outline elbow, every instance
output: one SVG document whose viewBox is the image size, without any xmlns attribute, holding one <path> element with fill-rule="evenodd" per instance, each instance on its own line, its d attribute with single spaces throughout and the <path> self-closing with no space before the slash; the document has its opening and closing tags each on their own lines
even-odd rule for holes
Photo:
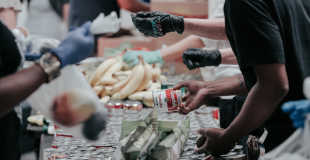
<svg viewBox="0 0 310 160">
<path fill-rule="evenodd" d="M 275 86 L 273 90 L 274 90 L 276 96 L 282 100 L 288 93 L 289 91 L 289 84 L 287 83 L 283 83 L 285 84 L 280 84 Z"/>
</svg>

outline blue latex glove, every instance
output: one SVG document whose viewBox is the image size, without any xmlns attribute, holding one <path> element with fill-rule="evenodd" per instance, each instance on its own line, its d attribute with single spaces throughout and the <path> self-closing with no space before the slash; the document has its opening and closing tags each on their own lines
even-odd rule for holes
<svg viewBox="0 0 310 160">
<path fill-rule="evenodd" d="M 130 50 L 132 51 L 127 51 L 123 56 L 123 60 L 126 64 L 127 63 L 131 65 L 129 67 L 131 68 L 138 64 L 139 60 L 137 56 L 140 55 L 142 55 L 145 61 L 149 64 L 153 64 L 158 62 L 163 63 L 164 63 L 163 59 L 162 58 L 160 50 L 152 51 L 140 51 Z"/>
<path fill-rule="evenodd" d="M 95 36 L 88 32 L 91 25 L 91 21 L 90 23 L 89 21 L 85 23 L 80 27 L 68 33 L 67 37 L 65 38 L 57 48 L 51 50 L 51 54 L 52 53 L 56 54 L 59 59 L 61 64 L 61 68 L 65 67 L 66 65 L 79 63 L 79 62 L 92 55 L 93 54 L 94 44 L 95 44 L 94 37 Z"/>
<path fill-rule="evenodd" d="M 294 127 L 298 128 L 302 128 L 304 127 L 304 123 L 306 118 L 306 114 L 309 113 L 310 113 L 310 101 L 308 100 L 301 100 L 299 101 L 294 101 L 288 102 L 284 104 L 283 103 L 282 109 L 284 113 L 288 113 L 290 114 L 290 118 L 294 121 L 293 122 Z"/>
<path fill-rule="evenodd" d="M 40 58 L 41 58 L 42 55 L 36 54 L 30 54 L 26 53 L 25 56 L 25 60 L 28 61 L 35 61 Z"/>
</svg>

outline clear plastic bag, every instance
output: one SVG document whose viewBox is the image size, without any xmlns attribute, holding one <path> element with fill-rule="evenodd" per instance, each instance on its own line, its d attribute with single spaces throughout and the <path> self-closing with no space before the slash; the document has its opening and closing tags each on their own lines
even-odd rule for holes
<svg viewBox="0 0 310 160">
<path fill-rule="evenodd" d="M 91 26 L 90 31 L 93 34 L 99 34 L 114 33 L 118 32 L 120 28 L 121 19 L 118 18 L 116 13 L 114 10 L 111 14 L 105 17 L 105 16 L 103 13 L 99 14 L 99 16 L 93 21 Z"/>
<path fill-rule="evenodd" d="M 308 114 L 307 117 L 305 124 L 305 128 L 304 129 L 300 128 L 293 133 L 287 140 L 275 149 L 264 156 L 259 160 L 276 160 L 274 159 L 281 160 L 289 160 L 293 159 L 297 157 L 302 157 L 305 159 L 309 160 L 310 158 L 310 114 Z"/>
<path fill-rule="evenodd" d="M 65 92 L 71 91 L 77 89 L 85 91 L 93 100 L 95 104 L 96 109 L 93 115 L 99 115 L 101 116 L 96 116 L 95 121 L 96 123 L 89 122 L 88 120 L 83 123 L 70 127 L 67 127 L 61 124 L 56 123 L 56 125 L 60 126 L 62 129 L 76 137 L 83 138 L 89 141 L 94 142 L 102 141 L 105 137 L 105 133 L 107 118 L 108 118 L 107 111 L 104 107 L 99 101 L 99 99 L 93 91 L 83 75 L 76 66 L 72 65 L 73 66 L 68 66 L 64 68 L 61 72 L 61 76 L 47 84 L 44 84 L 35 92 L 28 98 L 28 101 L 33 108 L 39 111 L 41 111 L 44 116 L 50 120 L 54 121 L 52 115 L 51 109 L 54 98 Z M 89 136 L 96 136 L 90 138 L 87 134 L 92 134 Z M 85 130 L 89 132 L 85 134 Z M 98 118 L 99 120 L 100 123 L 98 123 Z"/>
</svg>

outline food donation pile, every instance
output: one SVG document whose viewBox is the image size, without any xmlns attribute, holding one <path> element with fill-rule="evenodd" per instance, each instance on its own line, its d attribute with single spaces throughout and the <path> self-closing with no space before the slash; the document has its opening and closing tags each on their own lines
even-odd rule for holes
<svg viewBox="0 0 310 160">
<path fill-rule="evenodd" d="M 167 81 L 167 77 L 161 74 L 161 69 L 159 68 L 153 67 L 144 61 L 142 56 L 138 56 L 139 58 L 139 62 L 133 69 L 129 69 L 127 64 L 122 62 L 122 56 L 118 56 L 109 58 L 102 62 L 96 70 L 91 76 L 87 75 L 86 76 L 88 79 L 90 84 L 93 88 L 94 92 L 101 98 L 100 100 L 103 104 L 111 100 L 120 100 L 128 98 L 130 100 L 138 101 L 142 101 L 145 106 L 154 107 L 153 102 L 152 91 L 161 89 L 161 83 Z"/>
<path fill-rule="evenodd" d="M 213 117 L 213 111 L 218 110 L 215 108 L 210 108 L 202 107 L 202 108 L 185 116 L 175 113 L 163 113 L 157 114 L 157 110 L 150 108 L 145 108 L 139 111 L 135 110 L 111 109 L 109 111 L 109 121 L 107 127 L 107 136 L 104 141 L 94 144 L 88 142 L 72 135 L 60 129 L 55 130 L 53 143 L 51 144 L 51 148 L 44 149 L 44 158 L 48 160 L 52 160 L 52 158 L 63 158 L 93 160 L 126 159 L 162 159 L 162 157 L 169 160 L 184 159 L 202 159 L 206 156 L 196 154 L 193 150 L 199 136 L 196 130 L 201 127 L 208 128 L 218 128 L 219 126 L 218 122 Z"/>
</svg>

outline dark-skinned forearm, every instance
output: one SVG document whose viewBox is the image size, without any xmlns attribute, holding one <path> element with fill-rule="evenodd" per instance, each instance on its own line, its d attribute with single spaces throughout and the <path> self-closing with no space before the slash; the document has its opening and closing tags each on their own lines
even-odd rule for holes
<svg viewBox="0 0 310 160">
<path fill-rule="evenodd" d="M 33 93 L 36 90 L 44 83 L 46 82 L 47 78 L 47 76 L 41 67 L 37 65 L 33 65 L 33 66 L 29 68 L 11 75 L 4 77 L 0 79 L 0 105 L 1 103 L 0 112 L 0 116 L 2 116 L 11 110 L 20 103 Z"/>
<path fill-rule="evenodd" d="M 224 18 L 216 19 L 200 19 L 184 18 L 184 32 L 188 33 L 202 37 L 210 39 L 219 40 L 226 40 L 228 39 L 226 35 L 225 26 L 225 20 Z"/>
<path fill-rule="evenodd" d="M 232 139 L 237 140 L 249 133 L 264 123 L 268 119 L 278 106 L 282 99 L 284 98 L 288 91 L 288 82 L 286 74 L 284 63 L 283 65 L 282 72 L 285 72 L 285 74 L 280 75 L 277 73 L 281 72 L 277 70 L 271 71 L 267 70 L 272 70 L 272 66 L 265 69 L 266 76 L 270 71 L 270 74 L 264 78 L 260 78 L 258 77 L 258 81 L 256 85 L 252 89 L 247 98 L 239 115 L 226 130 L 226 135 Z M 274 75 L 270 79 L 271 75 Z"/>
<path fill-rule="evenodd" d="M 215 81 L 205 82 L 203 83 L 206 83 L 208 93 L 207 95 L 211 97 L 227 96 L 234 95 L 247 95 L 248 93 L 248 91 L 245 85 L 244 80 L 242 74 L 231 77 L 230 77 Z"/>
</svg>

